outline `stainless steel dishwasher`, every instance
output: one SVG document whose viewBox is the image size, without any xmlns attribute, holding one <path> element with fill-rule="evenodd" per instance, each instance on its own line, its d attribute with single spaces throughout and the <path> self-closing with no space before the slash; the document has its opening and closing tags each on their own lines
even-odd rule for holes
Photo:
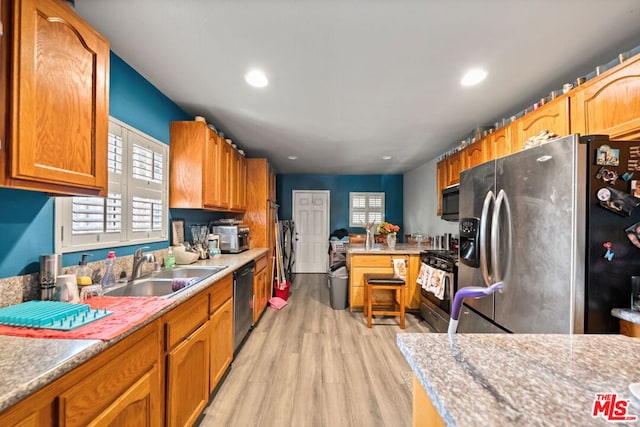
<svg viewBox="0 0 640 427">
<path fill-rule="evenodd" d="M 253 321 L 253 299 L 254 297 L 253 288 L 255 265 L 255 261 L 251 261 L 234 272 L 233 289 L 233 302 L 234 306 L 233 317 L 234 339 L 234 355 L 237 353 L 241 345 L 251 329 Z"/>
</svg>

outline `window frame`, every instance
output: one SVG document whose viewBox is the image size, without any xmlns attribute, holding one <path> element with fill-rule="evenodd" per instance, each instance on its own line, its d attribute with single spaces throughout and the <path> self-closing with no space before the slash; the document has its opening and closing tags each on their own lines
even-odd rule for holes
<svg viewBox="0 0 640 427">
<path fill-rule="evenodd" d="M 168 180 L 169 172 L 169 145 L 154 138 L 115 118 L 109 117 L 109 134 L 121 137 L 123 141 L 123 155 L 122 174 L 109 172 L 109 187 L 106 194 L 115 189 L 121 196 L 121 230 L 117 232 L 107 232 L 103 230 L 95 233 L 77 234 L 72 233 L 73 225 L 72 208 L 74 197 L 54 197 L 55 249 L 56 253 L 66 253 L 110 248 L 167 241 L 169 233 L 169 202 L 168 198 L 169 184 Z M 161 230 L 149 230 L 133 231 L 133 197 L 160 200 L 161 204 Z M 162 165 L 162 182 L 143 180 L 133 177 L 133 148 L 134 144 L 150 150 L 158 155 L 162 156 L 161 163 L 152 163 Z M 154 223 L 152 210 L 152 224 Z"/>
<path fill-rule="evenodd" d="M 385 221 L 385 192 L 349 192 L 349 227 L 362 227 L 365 225 L 361 221 L 355 222 L 353 221 L 355 213 L 364 213 L 366 219 L 370 219 L 370 213 L 380 213 L 380 221 L 373 221 L 379 224 L 380 222 Z M 354 206 L 354 199 L 365 197 L 365 204 L 364 208 Z M 371 207 L 369 202 L 371 198 L 379 198 L 381 202 L 381 207 Z"/>
</svg>

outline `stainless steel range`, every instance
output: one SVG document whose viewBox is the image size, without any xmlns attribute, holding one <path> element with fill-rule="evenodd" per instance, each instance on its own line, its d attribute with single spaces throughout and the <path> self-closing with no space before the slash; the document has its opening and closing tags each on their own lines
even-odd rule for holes
<svg viewBox="0 0 640 427">
<path fill-rule="evenodd" d="M 431 292 L 421 289 L 421 294 L 420 311 L 423 318 L 432 328 L 438 332 L 447 332 L 454 296 L 457 289 L 458 254 L 456 250 L 426 250 L 421 253 L 421 261 L 428 266 L 443 272 L 444 288 L 443 298 L 441 299 Z"/>
</svg>

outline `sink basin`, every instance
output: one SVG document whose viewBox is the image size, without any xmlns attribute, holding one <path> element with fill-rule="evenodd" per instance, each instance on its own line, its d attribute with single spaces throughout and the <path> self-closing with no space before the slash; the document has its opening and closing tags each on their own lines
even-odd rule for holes
<svg viewBox="0 0 640 427">
<path fill-rule="evenodd" d="M 166 270 L 155 274 L 147 278 L 138 279 L 121 286 L 106 291 L 104 295 L 113 296 L 167 296 L 176 293 L 185 288 L 175 291 L 172 288 L 173 279 L 177 279 L 194 278 L 190 286 L 226 268 L 226 266 L 213 266 L 209 267 L 180 267 L 170 270 Z"/>
<path fill-rule="evenodd" d="M 174 293 L 172 286 L 172 279 L 143 279 L 140 281 L 131 282 L 123 286 L 115 288 L 106 292 L 105 295 L 112 296 L 165 296 Z"/>
<path fill-rule="evenodd" d="M 176 278 L 189 278 L 194 277 L 205 278 L 218 272 L 226 268 L 225 266 L 217 267 L 178 267 L 174 269 L 169 270 L 165 270 L 159 273 L 153 274 L 153 278 L 159 279 L 162 278 L 167 278 L 171 279 Z"/>
</svg>

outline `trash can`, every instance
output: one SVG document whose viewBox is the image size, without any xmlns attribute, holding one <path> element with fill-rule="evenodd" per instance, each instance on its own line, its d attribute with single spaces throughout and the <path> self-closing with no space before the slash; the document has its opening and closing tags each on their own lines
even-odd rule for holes
<svg viewBox="0 0 640 427">
<path fill-rule="evenodd" d="M 345 262 L 337 262 L 330 267 L 328 273 L 328 284 L 330 292 L 330 304 L 333 309 L 340 310 L 345 310 L 348 306 L 348 271 Z"/>
</svg>

